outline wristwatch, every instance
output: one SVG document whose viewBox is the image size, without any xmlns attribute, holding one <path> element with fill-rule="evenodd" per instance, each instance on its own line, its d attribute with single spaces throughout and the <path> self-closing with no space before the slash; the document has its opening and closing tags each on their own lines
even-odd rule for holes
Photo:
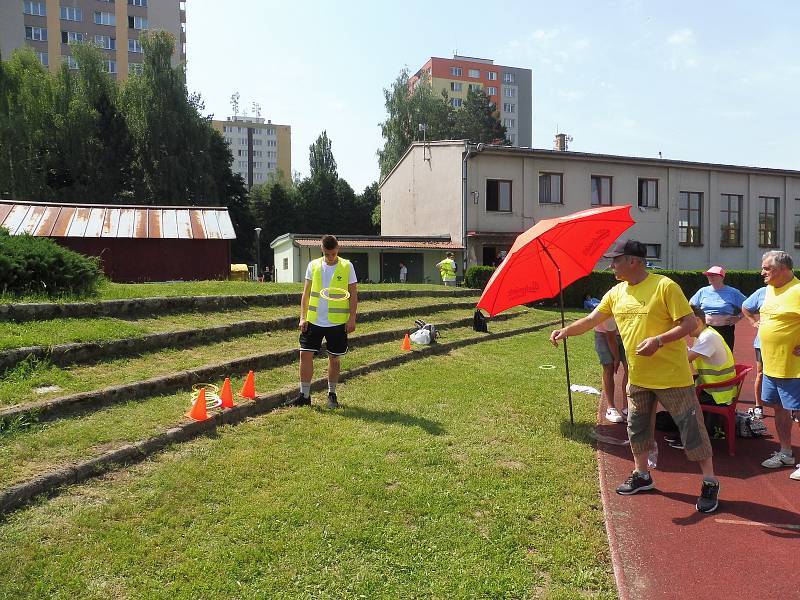
<svg viewBox="0 0 800 600">
<path fill-rule="evenodd" d="M 658 344 L 659 349 L 660 348 L 664 346 L 662 339 L 660 335 L 659 335 L 655 337 L 655 338 Z"/>
</svg>

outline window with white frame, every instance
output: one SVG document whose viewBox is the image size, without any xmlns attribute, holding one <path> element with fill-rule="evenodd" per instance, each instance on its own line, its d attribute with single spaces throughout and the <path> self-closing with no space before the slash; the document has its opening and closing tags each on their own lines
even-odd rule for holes
<svg viewBox="0 0 800 600">
<path fill-rule="evenodd" d="M 148 5 L 148 0 L 128 0 L 128 5 L 133 6 L 147 7 Z"/>
<path fill-rule="evenodd" d="M 114 60 L 107 60 L 105 66 L 105 71 L 111 74 L 116 74 L 117 72 L 116 61 Z"/>
<path fill-rule="evenodd" d="M 595 206 L 612 205 L 612 178 L 608 176 L 591 175 L 591 206 Z"/>
<path fill-rule="evenodd" d="M 450 74 L 453 76 L 462 76 L 462 68 L 460 67 L 451 67 L 450 70 Z"/>
<path fill-rule="evenodd" d="M 507 134 L 508 141 L 512 144 L 510 145 L 516 145 L 516 136 L 514 133 L 511 133 Z"/>
<path fill-rule="evenodd" d="M 267 168 L 270 169 L 276 169 L 277 165 L 275 162 L 268 162 L 267 164 Z"/>
<path fill-rule="evenodd" d="M 743 196 L 734 194 L 721 194 L 720 217 L 720 224 L 721 230 L 720 247 L 741 247 L 741 216 Z"/>
<path fill-rule="evenodd" d="M 62 20 L 75 21 L 82 21 L 82 8 L 77 7 L 60 6 L 60 17 Z"/>
<path fill-rule="evenodd" d="M 515 111 L 515 105 L 512 103 L 504 103 L 503 106 L 503 111 L 509 113 L 514 113 Z"/>
<path fill-rule="evenodd" d="M 23 10 L 24 14 L 38 16 L 46 16 L 46 4 L 43 2 L 32 1 L 26 0 L 23 4 Z"/>
<path fill-rule="evenodd" d="M 49 60 L 48 53 L 46 52 L 37 52 L 37 56 L 39 59 L 42 65 L 46 67 L 49 66 Z"/>
<path fill-rule="evenodd" d="M 479 84 L 469 84 L 468 88 L 470 92 L 471 91 L 476 91 L 476 92 L 481 90 L 481 85 Z"/>
<path fill-rule="evenodd" d="M 514 128 L 515 126 L 515 119 L 511 118 L 504 118 L 503 121 L 503 125 L 507 128 Z"/>
<path fill-rule="evenodd" d="M 114 37 L 106 35 L 95 35 L 95 43 L 98 47 L 109 50 L 113 50 L 116 49 L 116 40 Z"/>
<path fill-rule="evenodd" d="M 506 83 L 515 83 L 515 77 L 514 73 L 504 73 L 503 78 L 503 82 Z"/>
<path fill-rule="evenodd" d="M 25 26 L 25 36 L 27 40 L 38 41 L 47 41 L 47 31 L 45 28 L 29 26 Z"/>
<path fill-rule="evenodd" d="M 128 39 L 128 51 L 132 53 L 142 53 L 143 49 L 142 45 L 139 39 Z"/>
<path fill-rule="evenodd" d="M 74 70 L 78 69 L 78 63 L 76 59 L 72 56 L 68 55 L 64 57 L 64 61 L 67 65 L 69 69 Z"/>
<path fill-rule="evenodd" d="M 497 80 L 497 72 L 491 71 L 490 71 L 486 74 L 488 74 L 488 80 L 493 81 Z"/>
<path fill-rule="evenodd" d="M 269 128 L 265 131 L 267 131 L 267 134 L 271 136 L 275 136 L 276 134 L 276 130 L 273 128 Z"/>
<path fill-rule="evenodd" d="M 539 204 L 563 204 L 563 173 L 543 172 L 539 174 Z"/>
<path fill-rule="evenodd" d="M 504 87 L 506 88 L 503 88 L 503 95 L 506 97 L 514 97 L 515 95 L 515 88 L 508 87 Z"/>
<path fill-rule="evenodd" d="M 85 34 L 81 32 L 63 31 L 61 33 L 62 39 L 62 43 L 68 44 L 73 43 L 80 43 L 84 42 L 85 38 Z"/>
<path fill-rule="evenodd" d="M 480 78 L 480 71 L 477 69 L 469 69 L 468 72 L 468 76 L 471 78 Z"/>
<path fill-rule="evenodd" d="M 137 16 L 128 16 L 128 25 L 130 29 L 143 30 L 149 29 L 148 19 L 143 17 Z"/>
<path fill-rule="evenodd" d="M 693 192 L 679 191 L 678 216 L 678 240 L 680 245 L 687 246 L 702 246 L 702 214 L 703 192 Z"/>
<path fill-rule="evenodd" d="M 655 259 L 657 260 L 661 258 L 661 244 L 645 244 L 646 252 L 646 259 Z"/>
<path fill-rule="evenodd" d="M 452 98 L 451 101 L 452 106 L 456 108 L 461 107 L 464 101 L 460 98 Z"/>
<path fill-rule="evenodd" d="M 486 179 L 486 212 L 512 212 L 512 181 L 508 180 L 490 179 Z"/>
<path fill-rule="evenodd" d="M 497 95 L 497 88 L 491 86 L 486 88 L 486 94 L 489 96 L 493 96 Z"/>
<path fill-rule="evenodd" d="M 775 248 L 778 246 L 778 214 L 780 199 L 779 197 L 773 197 L 761 196 L 758 198 L 759 208 L 759 218 L 758 241 L 760 247 Z"/>
<path fill-rule="evenodd" d="M 638 181 L 638 206 L 644 208 L 658 208 L 658 179 L 640 178 Z"/>
<path fill-rule="evenodd" d="M 451 91 L 455 91 L 460 92 L 462 91 L 462 85 L 464 85 L 460 82 L 450 82 L 450 87 Z"/>
<path fill-rule="evenodd" d="M 101 11 L 94 11 L 94 24 L 114 26 L 116 25 L 116 18 L 114 13 L 107 12 Z"/>
</svg>

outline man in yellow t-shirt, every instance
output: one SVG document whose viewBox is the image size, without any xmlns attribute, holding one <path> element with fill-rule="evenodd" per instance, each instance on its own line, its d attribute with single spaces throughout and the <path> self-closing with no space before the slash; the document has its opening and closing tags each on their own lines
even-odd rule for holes
<svg viewBox="0 0 800 600">
<path fill-rule="evenodd" d="M 688 460 L 699 462 L 703 475 L 701 493 L 696 505 L 698 511 L 708 513 L 717 509 L 720 485 L 713 472 L 712 451 L 695 391 L 692 375 L 687 358 L 687 347 L 684 338 L 695 329 L 696 320 L 685 296 L 678 285 L 666 277 L 648 272 L 645 265 L 646 247 L 635 239 L 616 243 L 605 257 L 612 259 L 611 266 L 619 283 L 605 294 L 597 308 L 586 317 L 551 333 L 550 339 L 553 344 L 570 336 L 583 334 L 610 316 L 615 318 L 628 356 L 629 376 L 629 397 L 628 432 L 635 468 L 630 477 L 616 489 L 617 493 L 627 495 L 653 489 L 654 484 L 648 469 L 647 457 L 654 443 L 654 410 L 659 402 L 670 412 L 679 429 Z"/>
<path fill-rule="evenodd" d="M 792 426 L 791 411 L 800 410 L 800 281 L 793 274 L 793 260 L 788 253 L 781 251 L 769 251 L 763 255 L 761 273 L 767 286 L 763 303 L 760 310 L 760 324 L 759 328 L 763 366 L 762 401 L 774 408 L 776 428 L 781 446 L 780 450 L 762 462 L 762 467 L 773 468 L 795 465 L 791 442 L 791 430 Z M 790 476 L 791 480 L 800 480 L 800 465 Z"/>
</svg>

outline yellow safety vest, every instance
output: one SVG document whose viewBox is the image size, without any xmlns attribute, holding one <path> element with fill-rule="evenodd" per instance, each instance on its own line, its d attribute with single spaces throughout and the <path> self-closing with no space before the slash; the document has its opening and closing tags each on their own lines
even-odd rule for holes
<svg viewBox="0 0 800 600">
<path fill-rule="evenodd" d="M 308 307 L 307 320 L 315 325 L 318 321 L 317 312 L 320 300 L 320 292 L 322 288 L 322 268 L 324 256 L 311 262 L 312 284 Z M 343 292 L 329 290 L 328 309 L 328 320 L 335 324 L 346 324 L 350 317 L 350 307 L 349 300 Z M 330 287 L 342 290 L 348 290 L 351 265 L 346 259 L 339 257 L 336 268 L 332 277 Z"/>
<path fill-rule="evenodd" d="M 451 259 L 446 259 L 440 263 L 439 267 L 442 280 L 454 280 L 456 276 L 455 262 Z"/>
<path fill-rule="evenodd" d="M 726 353 L 726 360 L 722 365 L 716 366 L 705 361 L 703 355 L 698 355 L 694 362 L 698 373 L 697 384 L 705 384 L 723 382 L 734 378 L 736 374 L 734 358 L 730 349 L 720 334 L 714 328 L 708 327 L 713 335 L 719 337 L 725 347 Z M 704 390 L 711 395 L 717 405 L 722 405 L 730 404 L 734 400 L 737 390 L 737 384 L 732 384 L 728 386 L 717 388 L 711 388 Z"/>
</svg>

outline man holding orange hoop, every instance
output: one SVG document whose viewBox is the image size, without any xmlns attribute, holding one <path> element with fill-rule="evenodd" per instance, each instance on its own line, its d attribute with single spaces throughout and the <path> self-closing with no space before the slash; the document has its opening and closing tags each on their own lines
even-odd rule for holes
<svg viewBox="0 0 800 600">
<path fill-rule="evenodd" d="M 301 300 L 301 313 L 299 322 L 300 336 L 300 393 L 290 404 L 296 406 L 311 405 L 310 390 L 313 374 L 313 358 L 321 349 L 322 340 L 325 339 L 328 356 L 328 392 L 327 407 L 332 409 L 339 408 L 336 390 L 341 364 L 340 357 L 347 353 L 348 345 L 347 335 L 355 330 L 355 324 L 358 299 L 356 274 L 351 262 L 338 257 L 338 241 L 334 235 L 324 235 L 321 240 L 322 257 L 308 263 L 305 279 L 305 284 Z"/>
</svg>

